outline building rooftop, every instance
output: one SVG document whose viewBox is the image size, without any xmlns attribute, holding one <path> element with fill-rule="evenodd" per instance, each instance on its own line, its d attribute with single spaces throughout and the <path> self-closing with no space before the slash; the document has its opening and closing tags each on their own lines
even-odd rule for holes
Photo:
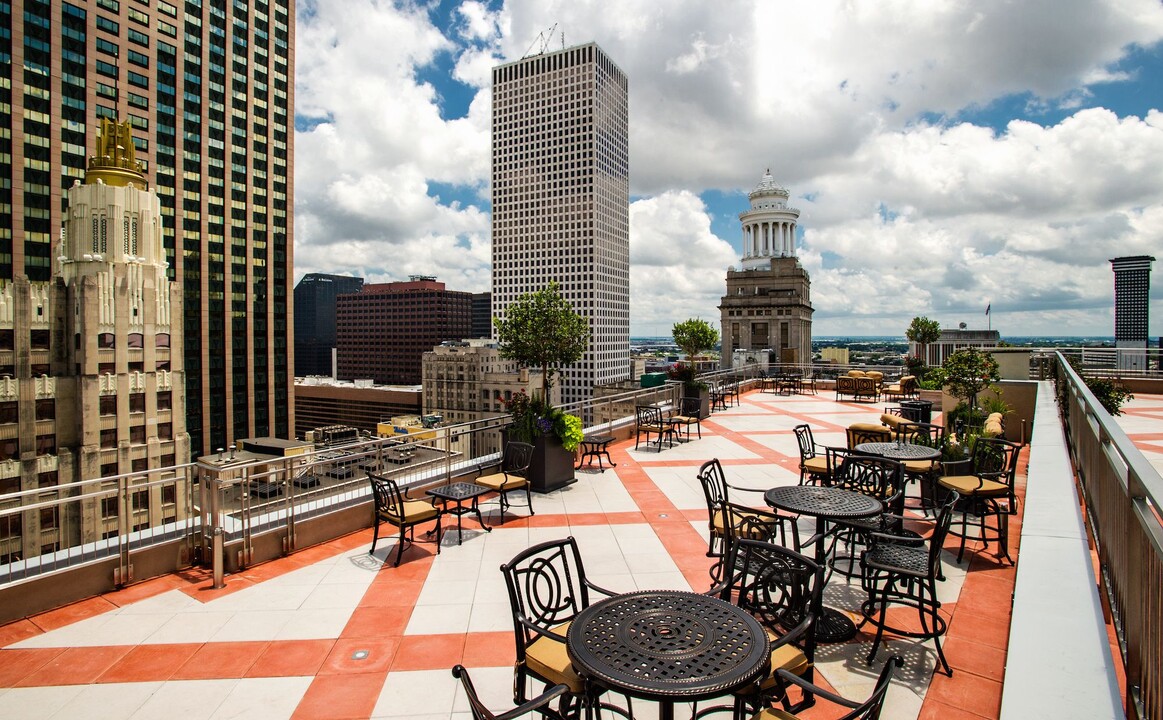
<svg viewBox="0 0 1163 720">
<path fill-rule="evenodd" d="M 197 569 L 165 576 L 0 627 L 0 716 L 18 718 L 371 718 L 468 719 L 467 703 L 448 671 L 457 662 L 469 667 L 486 703 L 498 711 L 511 707 L 513 631 L 499 565 L 535 542 L 574 535 L 592 580 L 615 590 L 662 588 L 704 590 L 709 587 L 705 505 L 695 473 L 705 460 L 719 457 L 732 484 L 757 489 L 798 483 L 798 454 L 792 427 L 807 421 L 824 444 L 841 444 L 847 424 L 877 419 L 882 407 L 832 402 L 831 393 L 786 397 L 750 391 L 738 405 L 703 421 L 703 437 L 657 453 L 624 440 L 610 447 L 617 468 L 580 470 L 577 484 L 534 499 L 536 516 L 519 507 L 500 525 L 495 499 L 485 505 L 490 534 L 468 518 L 462 544 L 449 532 L 438 556 L 430 543 L 416 543 L 397 569 L 384 561 L 395 552 L 394 539 L 382 540 L 372 556 L 370 528 L 228 576 L 224 588 L 215 590 L 208 571 Z M 985 553 L 968 552 L 962 564 L 946 549 L 941 598 L 949 626 L 944 645 L 954 676 L 934 675 L 933 643 L 892 638 L 872 668 L 863 663 L 872 638 L 865 631 L 846 644 L 820 646 L 817 678 L 849 698 L 864 699 L 889 653 L 903 654 L 907 663 L 889 694 L 885 718 L 999 718 L 1010 637 L 1010 610 L 1017 569 Z M 1139 396 L 1127 406 L 1122 425 L 1158 468 L 1163 457 L 1163 435 L 1157 431 L 1163 396 Z M 835 577 L 829 582 L 826 603 L 852 612 L 863 594 Z M 822 701 L 804 717 L 837 717 L 837 707 Z M 1023 501 L 1011 525 L 1013 553 L 1019 551 Z M 1019 494 L 1024 497 L 1028 448 L 1019 467 Z M 638 717 L 653 717 L 650 704 L 634 702 Z"/>
</svg>

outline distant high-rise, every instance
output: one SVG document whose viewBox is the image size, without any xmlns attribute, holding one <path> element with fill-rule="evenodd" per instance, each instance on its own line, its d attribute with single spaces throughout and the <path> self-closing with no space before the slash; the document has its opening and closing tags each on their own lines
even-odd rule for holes
<svg viewBox="0 0 1163 720">
<path fill-rule="evenodd" d="M 143 2 L 136 0 L 0 2 L 0 59 L 0 127 L 7 128 L 0 159 L 0 281 L 49 281 L 67 199 L 64 190 L 83 177 L 98 118 L 120 118 L 133 124 L 137 157 L 161 204 L 162 240 L 168 276 L 184 290 L 184 315 L 174 326 L 184 339 L 188 430 L 193 454 L 203 454 L 242 438 L 264 435 L 289 436 L 293 423 L 291 352 L 293 88 L 295 15 L 294 0 Z"/>
<path fill-rule="evenodd" d="M 336 297 L 341 294 L 358 293 L 363 286 L 363 279 L 357 277 L 310 273 L 304 276 L 294 288 L 295 374 L 301 377 L 313 375 L 331 376 L 333 351 L 336 346 Z"/>
<path fill-rule="evenodd" d="M 557 282 L 563 295 L 590 324 L 591 344 L 580 362 L 564 371 L 561 386 L 563 402 L 590 399 L 594 385 L 626 378 L 629 366 L 629 245 L 628 82 L 626 76 L 595 43 L 525 58 L 493 69 L 492 120 L 492 297 L 494 317 L 504 317 L 506 309 L 522 295 Z"/>
<path fill-rule="evenodd" d="M 1149 312 L 1149 290 L 1151 266 L 1155 259 L 1153 256 L 1128 256 L 1110 260 L 1115 276 L 1115 331 L 1116 347 L 1128 349 L 1132 352 L 1119 352 L 1119 366 L 1123 369 L 1146 369 L 1146 354 L 1133 352 L 1134 350 L 1145 350 L 1148 344 Z"/>
<path fill-rule="evenodd" d="M 337 296 L 337 352 L 338 380 L 371 379 L 380 384 L 420 385 L 422 381 L 422 355 L 445 341 L 460 341 L 470 334 L 472 293 L 446 290 L 445 284 L 430 277 L 415 276 L 409 281 L 378 284 L 365 284 L 359 293 Z"/>
<path fill-rule="evenodd" d="M 492 322 L 491 293 L 487 292 L 473 293 L 472 299 L 471 338 L 492 338 Z"/>
<path fill-rule="evenodd" d="M 812 308 L 810 300 L 810 276 L 796 258 L 796 231 L 800 210 L 788 206 L 789 192 L 777 183 L 768 170 L 749 196 L 750 208 L 739 215 L 742 226 L 744 251 L 741 270 L 729 269 L 727 275 L 727 293 L 721 299 L 722 348 L 721 361 L 724 368 L 732 366 L 734 352 L 771 350 L 773 363 L 809 363 L 812 359 L 811 342 Z"/>
</svg>

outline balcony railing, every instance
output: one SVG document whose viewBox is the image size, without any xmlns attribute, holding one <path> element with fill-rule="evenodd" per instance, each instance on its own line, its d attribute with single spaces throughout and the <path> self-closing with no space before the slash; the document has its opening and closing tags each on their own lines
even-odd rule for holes
<svg viewBox="0 0 1163 720">
<path fill-rule="evenodd" d="M 1163 518 L 1160 504 L 1163 499 L 1163 480 L 1105 410 L 1060 353 L 1056 354 L 1057 387 L 1074 466 L 1084 495 L 1087 521 L 1097 551 L 1102 587 L 1110 607 L 1126 674 L 1125 707 L 1128 718 L 1163 719 Z"/>
</svg>

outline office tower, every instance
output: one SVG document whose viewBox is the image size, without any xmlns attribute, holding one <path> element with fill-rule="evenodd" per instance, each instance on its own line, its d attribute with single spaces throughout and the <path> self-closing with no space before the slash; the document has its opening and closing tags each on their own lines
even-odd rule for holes
<svg viewBox="0 0 1163 720">
<path fill-rule="evenodd" d="M 564 371 L 561 382 L 563 402 L 590 399 L 594 385 L 625 379 L 629 367 L 628 86 L 626 75 L 593 43 L 525 58 L 493 69 L 492 246 L 492 292 L 494 317 L 504 317 L 506 308 L 524 294 L 557 282 L 563 295 L 588 322 L 592 333 L 589 348 L 580 362 Z"/>
<path fill-rule="evenodd" d="M 492 322 L 491 293 L 487 292 L 473 293 L 472 299 L 471 338 L 492 338 Z"/>
<path fill-rule="evenodd" d="M 173 334 L 184 338 L 188 430 L 195 456 L 256 434 L 287 436 L 293 425 L 290 327 L 292 268 L 292 161 L 294 0 L 191 0 L 187 2 L 106 0 L 46 2 L 30 0 L 23 3 L 0 3 L 0 27 L 11 30 L 0 38 L 0 127 L 10 128 L 0 160 L 0 280 L 48 281 L 66 200 L 63 190 L 84 176 L 87 149 L 92 147 L 97 118 L 119 118 L 132 123 L 137 157 L 161 204 L 163 241 L 169 276 L 183 287 L 184 316 Z"/>
<path fill-rule="evenodd" d="M 313 375 L 331 376 L 333 371 L 333 351 L 336 346 L 336 297 L 341 294 L 358 293 L 363 286 L 363 278 L 313 273 L 304 276 L 294 288 L 295 375 L 302 377 Z"/>
<path fill-rule="evenodd" d="M 1128 256 L 1110 260 L 1115 276 L 1115 337 L 1119 358 L 1119 369 L 1146 370 L 1149 320 L 1149 288 L 1151 268 L 1155 258 L 1151 256 Z"/>
<path fill-rule="evenodd" d="M 132 503 L 121 509 L 117 497 L 118 481 L 98 478 L 169 468 L 189 461 L 189 438 L 185 431 L 181 330 L 182 296 L 179 284 L 169 280 L 162 242 L 163 219 L 158 194 L 149 189 L 135 157 L 130 126 L 102 119 L 95 151 L 82 184 L 78 179 L 65 193 L 68 207 L 51 281 L 34 281 L 22 276 L 0 284 L 0 438 L 0 493 L 41 489 L 43 493 L 24 497 L 24 505 L 56 499 L 56 485 L 95 480 L 78 502 L 21 513 L 15 527 L 9 518 L 0 529 L 0 562 L 24 559 L 177 520 L 185 515 L 184 483 L 160 484 L 132 492 Z"/>
<path fill-rule="evenodd" d="M 365 284 L 359 293 L 339 296 L 337 300 L 337 352 L 338 380 L 370 379 L 378 383 L 418 385 L 422 382 L 422 354 L 443 342 L 461 341 L 470 332 L 472 293 L 446 290 L 445 284 L 429 276 L 412 276 L 409 281 L 378 284 Z"/>
<path fill-rule="evenodd" d="M 810 301 L 810 276 L 796 258 L 796 232 L 799 210 L 786 204 L 790 195 L 767 171 L 749 196 L 750 208 L 739 215 L 742 226 L 744 251 L 740 270 L 729 269 L 727 275 L 727 294 L 721 298 L 722 349 L 721 360 L 723 368 L 733 367 L 735 352 L 741 351 L 741 362 L 751 360 L 753 352 L 771 350 L 773 363 L 810 363 L 812 359 L 811 341 L 812 307 Z"/>
</svg>

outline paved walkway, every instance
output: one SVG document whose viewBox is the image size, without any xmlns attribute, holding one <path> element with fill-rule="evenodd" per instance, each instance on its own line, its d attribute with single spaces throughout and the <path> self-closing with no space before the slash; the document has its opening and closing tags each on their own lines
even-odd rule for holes
<svg viewBox="0 0 1163 720">
<path fill-rule="evenodd" d="M 695 473 L 705 459 L 720 458 L 732 484 L 758 489 L 798 483 L 798 455 L 792 427 L 809 422 L 820 443 L 842 445 L 847 424 L 877 420 L 884 405 L 833 402 L 830 394 L 786 397 L 752 391 L 738 405 L 703 422 L 703 438 L 660 451 L 634 451 L 632 441 L 611 447 L 617 469 L 578 472 L 579 482 L 557 493 L 535 497 L 535 517 L 518 508 L 489 534 L 467 519 L 463 546 L 448 534 L 440 556 L 422 542 L 407 551 L 399 569 L 384 562 L 395 550 L 394 541 L 381 541 L 373 557 L 367 553 L 372 532 L 362 531 L 228 577 L 226 588 L 215 591 L 202 570 L 168 576 L 0 627 L 0 718 L 149 718 L 458 719 L 471 717 L 449 670 L 456 662 L 469 666 L 486 702 L 499 711 L 510 706 L 514 649 L 509 608 L 498 566 L 534 542 L 574 535 L 593 581 L 616 590 L 667 588 L 702 590 L 709 586 L 705 506 Z M 880 653 L 880 663 L 893 651 L 908 661 L 890 693 L 885 718 L 990 718 L 998 716 L 1015 570 L 987 553 L 969 552 L 961 566 L 947 550 L 941 596 L 950 626 L 944 645 L 955 676 L 933 675 L 933 644 L 895 638 Z M 866 697 L 880 668 L 863 663 L 872 638 L 862 632 L 850 643 L 822 647 L 817 656 L 819 678 L 849 698 Z M 864 596 L 835 578 L 827 589 L 827 604 L 854 611 Z M 838 717 L 837 707 L 821 702 L 804 717 Z M 1020 518 L 1011 524 L 1011 554 L 1019 550 Z M 650 704 L 634 703 L 639 717 L 653 717 Z M 488 503 L 490 524 L 498 521 L 495 501 Z M 1018 490 L 1024 493 L 1024 459 Z"/>
</svg>

